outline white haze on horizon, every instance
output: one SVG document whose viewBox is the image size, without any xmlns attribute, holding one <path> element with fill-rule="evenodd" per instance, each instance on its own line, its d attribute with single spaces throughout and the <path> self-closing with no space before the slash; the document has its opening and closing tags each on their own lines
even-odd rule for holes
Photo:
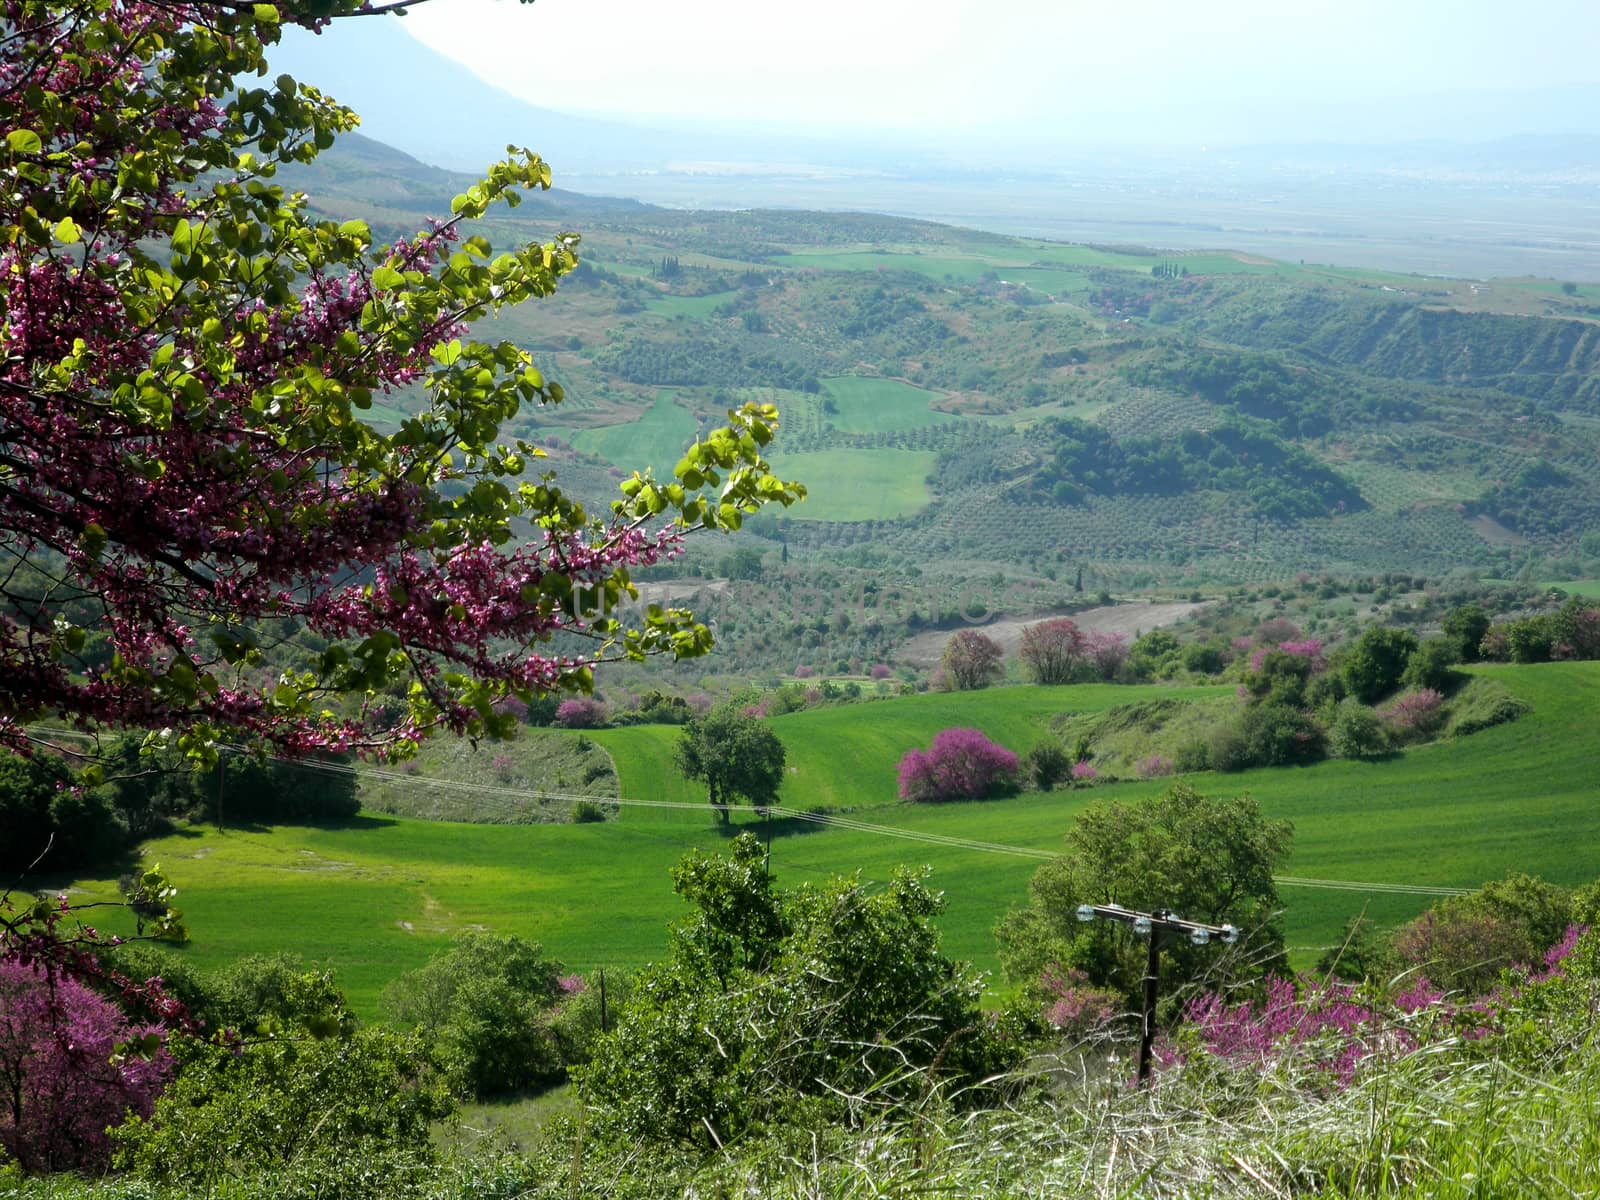
<svg viewBox="0 0 1600 1200">
<path fill-rule="evenodd" d="M 1515 93 L 1600 87 L 1600 3 L 1590 0 L 1258 0 L 1019 3 L 1014 0 L 821 0 L 794 7 L 739 0 L 540 0 L 532 6 L 500 0 L 437 0 L 409 12 L 402 26 L 425 44 L 465 65 L 485 81 L 540 107 L 605 116 L 848 132 L 896 132 L 932 142 L 997 135 L 1013 140 L 1167 143 L 1494 137 L 1513 132 L 1600 133 L 1600 112 L 1547 98 L 1532 129 L 1521 116 L 1495 128 L 1495 93 L 1517 109 Z"/>
</svg>

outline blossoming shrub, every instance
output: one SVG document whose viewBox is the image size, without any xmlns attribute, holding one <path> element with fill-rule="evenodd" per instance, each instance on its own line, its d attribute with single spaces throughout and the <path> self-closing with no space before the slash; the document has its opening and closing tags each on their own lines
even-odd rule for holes
<svg viewBox="0 0 1600 1200">
<path fill-rule="evenodd" d="M 129 1113 L 147 1116 L 171 1071 L 171 1061 L 164 1047 L 148 1058 L 128 1054 L 114 1061 L 117 1044 L 159 1032 L 159 1026 L 133 1027 L 115 1005 L 67 975 L 48 978 L 38 966 L 0 959 L 0 1116 L 0 1147 L 28 1171 L 101 1170 L 108 1164 L 110 1148 L 106 1130 L 124 1121 Z"/>
<path fill-rule="evenodd" d="M 1018 757 L 1012 752 L 992 742 L 979 730 L 967 728 L 950 728 L 936 735 L 929 750 L 910 749 L 899 763 L 899 794 L 903 800 L 922 802 L 981 798 L 1014 787 L 1019 767 Z"/>
<path fill-rule="evenodd" d="M 1415 740 L 1429 736 L 1438 729 L 1443 719 L 1443 696 L 1435 689 L 1421 688 L 1401 694 L 1379 710 L 1379 714 L 1395 737 L 1401 740 Z"/>
<path fill-rule="evenodd" d="M 607 718 L 606 710 L 603 704 L 591 697 L 581 697 L 563 701 L 557 708 L 554 723 L 563 728 L 596 728 L 604 725 Z"/>
</svg>

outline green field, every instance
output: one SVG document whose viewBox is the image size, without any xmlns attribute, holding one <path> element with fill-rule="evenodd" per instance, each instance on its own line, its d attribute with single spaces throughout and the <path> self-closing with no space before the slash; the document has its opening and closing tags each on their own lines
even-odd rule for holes
<svg viewBox="0 0 1600 1200">
<path fill-rule="evenodd" d="M 938 457 L 935 452 L 891 449 L 844 449 L 802 453 L 780 453 L 772 455 L 773 470 L 781 476 L 802 481 L 809 491 L 806 500 L 786 512 L 786 519 L 825 521 L 887 520 L 910 515 L 924 508 L 931 501 L 926 481 Z"/>
<path fill-rule="evenodd" d="M 650 465 L 658 474 L 669 474 L 698 430 L 695 418 L 674 401 L 672 392 L 660 392 L 653 405 L 636 421 L 625 424 L 577 431 L 570 435 L 570 440 L 577 448 L 599 456 L 616 465 L 636 470 Z"/>
<path fill-rule="evenodd" d="M 365 816 L 336 827 L 216 830 L 193 828 L 147 847 L 176 880 L 195 940 L 183 953 L 200 965 L 216 965 L 242 953 L 287 950 L 334 965 L 359 1010 L 371 1012 L 384 981 L 426 959 L 456 929 L 479 926 L 523 933 L 578 969 L 639 964 L 661 951 L 665 925 L 677 912 L 666 871 L 689 846 L 716 847 L 726 837 L 669 765 L 675 728 L 640 727 L 591 734 L 614 754 L 624 797 L 685 802 L 687 810 L 625 807 L 619 821 L 586 825 L 484 826 Z M 1359 883 L 1473 886 L 1517 868 L 1569 885 L 1595 876 L 1600 862 L 1600 819 L 1594 811 L 1593 713 L 1600 704 L 1600 663 L 1482 668 L 1533 704 L 1533 713 L 1512 724 L 1375 763 L 1333 761 L 1312 767 L 1195 777 L 1202 791 L 1254 794 L 1270 815 L 1292 819 L 1296 832 L 1289 874 Z M 1147 796 L 1165 786 L 1157 780 L 959 805 L 911 807 L 892 804 L 892 760 L 949 724 L 976 725 L 1017 749 L 1030 747 L 1052 710 L 1102 708 L 1150 689 L 1020 687 L 817 710 L 774 720 L 796 769 L 784 797 L 788 808 L 861 803 L 877 805 L 858 818 L 899 831 L 1055 850 L 1075 813 L 1094 798 Z M 949 904 L 943 921 L 949 952 L 993 968 L 993 923 L 1023 898 L 1035 859 L 780 819 L 773 821 L 775 870 L 788 881 L 854 870 L 881 881 L 900 863 L 930 864 Z M 1285 927 L 1300 962 L 1334 940 L 1346 918 L 1363 907 L 1381 923 L 1399 922 L 1426 907 L 1426 896 L 1284 886 Z M 78 880 L 85 893 L 108 894 L 111 883 Z M 761 827 L 752 814 L 735 822 Z"/>
<path fill-rule="evenodd" d="M 840 376 L 822 380 L 823 392 L 833 401 L 834 411 L 827 418 L 841 432 L 860 434 L 887 432 L 926 427 L 948 421 L 949 415 L 934 412 L 929 405 L 939 394 L 899 380 L 857 376 Z"/>
<path fill-rule="evenodd" d="M 710 316 L 716 309 L 729 301 L 736 293 L 731 290 L 700 296 L 687 296 L 667 295 L 647 300 L 644 305 L 650 312 L 671 317 L 684 316 L 697 320 Z"/>
</svg>

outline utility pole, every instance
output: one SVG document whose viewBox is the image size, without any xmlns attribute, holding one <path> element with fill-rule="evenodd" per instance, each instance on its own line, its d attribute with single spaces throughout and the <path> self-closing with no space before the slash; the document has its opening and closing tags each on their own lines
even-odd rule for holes
<svg viewBox="0 0 1600 1200">
<path fill-rule="evenodd" d="M 1140 1043 L 1137 1062 L 1137 1080 L 1141 1087 L 1149 1082 L 1152 1066 L 1153 1046 L 1157 1030 L 1156 1021 L 1161 941 L 1168 934 L 1181 934 L 1196 946 L 1207 945 L 1213 938 L 1231 946 L 1238 941 L 1241 931 L 1231 924 L 1212 925 L 1176 917 L 1166 910 L 1143 912 L 1127 909 L 1118 904 L 1085 904 L 1077 908 L 1075 914 L 1079 921 L 1088 922 L 1097 918 L 1106 919 L 1129 925 L 1137 936 L 1149 938 L 1145 972 L 1142 982 L 1142 1015 Z"/>
</svg>

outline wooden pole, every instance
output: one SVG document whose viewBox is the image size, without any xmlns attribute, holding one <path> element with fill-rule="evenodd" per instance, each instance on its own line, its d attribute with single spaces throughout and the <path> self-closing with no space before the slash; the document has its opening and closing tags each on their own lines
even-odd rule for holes
<svg viewBox="0 0 1600 1200">
<path fill-rule="evenodd" d="M 1138 1082 L 1141 1087 L 1149 1083 L 1153 1044 L 1156 1032 L 1156 1011 L 1160 950 L 1161 928 L 1157 925 L 1150 930 L 1146 970 L 1143 980 L 1143 1006 L 1141 1038 L 1137 1063 Z"/>
</svg>

